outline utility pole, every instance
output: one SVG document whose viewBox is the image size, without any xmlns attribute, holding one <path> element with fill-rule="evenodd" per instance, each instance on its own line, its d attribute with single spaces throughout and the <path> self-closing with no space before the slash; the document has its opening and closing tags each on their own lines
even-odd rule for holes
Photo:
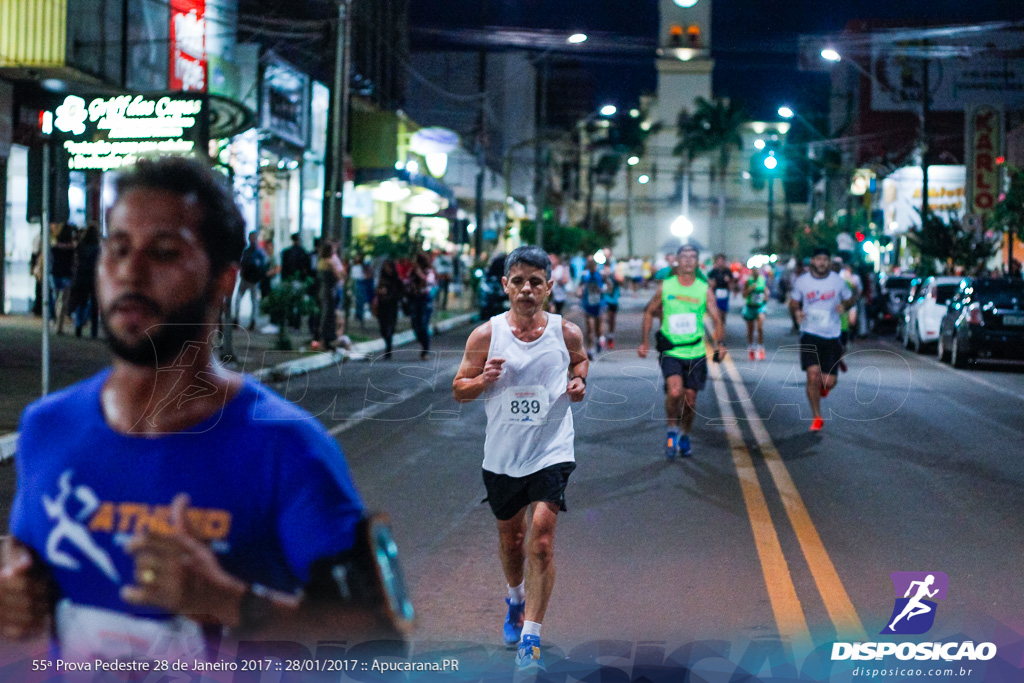
<svg viewBox="0 0 1024 683">
<path fill-rule="evenodd" d="M 921 143 L 922 147 L 921 156 L 922 174 L 923 178 L 921 219 L 923 228 L 929 211 L 928 201 L 929 187 L 929 147 L 928 128 L 930 108 L 929 96 L 930 84 L 930 61 L 927 53 L 922 59 L 922 88 Z"/>
<path fill-rule="evenodd" d="M 478 117 L 478 129 L 475 143 L 478 167 L 476 179 L 475 198 L 475 216 L 476 228 L 474 234 L 474 250 L 478 259 L 482 253 L 483 245 L 484 207 L 484 198 L 486 163 L 486 75 L 487 54 L 485 50 L 481 49 L 478 55 L 478 90 L 480 98 L 480 107 Z"/>
<path fill-rule="evenodd" d="M 547 195 L 547 157 L 544 139 L 547 122 L 547 93 L 549 66 L 548 54 L 540 56 L 540 68 L 539 101 L 535 139 L 535 163 L 534 192 L 536 216 L 536 245 L 543 248 L 543 241 Z"/>
<path fill-rule="evenodd" d="M 336 29 L 336 47 L 334 77 L 332 93 L 331 140 L 331 172 L 326 193 L 327 207 L 327 224 L 322 232 L 331 239 L 339 241 L 344 246 L 350 241 L 343 225 L 342 205 L 346 154 L 348 143 L 348 114 L 350 97 L 351 11 L 354 0 L 338 0 L 338 21 Z"/>
<path fill-rule="evenodd" d="M 634 257 L 633 227 L 632 218 L 632 196 L 633 174 L 631 167 L 627 165 L 626 170 L 626 219 L 627 247 L 630 258 Z"/>
</svg>

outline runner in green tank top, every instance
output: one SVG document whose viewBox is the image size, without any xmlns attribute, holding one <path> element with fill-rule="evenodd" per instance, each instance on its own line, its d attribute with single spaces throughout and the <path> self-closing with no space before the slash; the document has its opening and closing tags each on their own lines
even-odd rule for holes
<svg viewBox="0 0 1024 683">
<path fill-rule="evenodd" d="M 746 322 L 749 360 L 765 360 L 764 339 L 763 327 L 768 296 L 766 277 L 762 271 L 758 269 L 752 272 L 744 287 L 744 295 L 746 300 L 742 315 Z M 757 344 L 754 343 L 754 332 L 756 326 Z"/>
<path fill-rule="evenodd" d="M 691 456 L 689 435 L 696 413 L 695 406 L 698 392 L 705 388 L 707 376 L 707 361 L 704 342 L 704 314 L 712 318 L 716 343 L 715 360 L 724 352 L 724 328 L 714 294 L 705 280 L 697 278 L 698 251 L 689 244 L 680 247 L 673 277 L 660 282 L 644 313 L 641 344 L 638 348 L 638 355 L 645 359 L 649 352 L 649 341 L 655 317 L 661 321 L 658 337 L 659 360 L 665 381 L 665 405 L 668 428 L 665 456 L 671 459 L 678 455 Z"/>
</svg>

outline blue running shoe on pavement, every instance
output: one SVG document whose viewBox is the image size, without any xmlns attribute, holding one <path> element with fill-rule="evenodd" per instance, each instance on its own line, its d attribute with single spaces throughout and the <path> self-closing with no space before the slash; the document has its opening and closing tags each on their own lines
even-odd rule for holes
<svg viewBox="0 0 1024 683">
<path fill-rule="evenodd" d="M 505 599 L 509 607 L 507 616 L 503 626 L 503 638 L 506 645 L 512 647 L 518 643 L 520 639 L 524 623 L 525 603 L 514 603 L 508 598 Z"/>
<path fill-rule="evenodd" d="M 678 442 L 678 452 L 681 457 L 690 457 L 692 453 L 689 437 L 688 435 L 680 435 Z"/>
<path fill-rule="evenodd" d="M 678 456 L 679 446 L 679 435 L 674 432 L 669 432 L 667 438 L 665 453 L 665 457 L 669 460 L 673 460 L 677 454 Z"/>
<path fill-rule="evenodd" d="M 526 635 L 519 644 L 516 657 L 516 662 L 517 666 L 520 671 L 533 670 L 544 670 L 545 668 L 541 657 L 540 642 L 539 636 Z"/>
</svg>

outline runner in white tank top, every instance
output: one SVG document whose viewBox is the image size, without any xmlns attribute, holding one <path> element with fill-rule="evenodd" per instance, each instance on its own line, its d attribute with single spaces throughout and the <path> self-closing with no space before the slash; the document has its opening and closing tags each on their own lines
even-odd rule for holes
<svg viewBox="0 0 1024 683">
<path fill-rule="evenodd" d="M 512 309 L 484 323 L 470 334 L 461 366 L 453 383 L 453 395 L 462 404 L 483 396 L 486 402 L 487 426 L 484 450 L 483 476 L 490 506 L 498 521 L 500 557 L 508 585 L 508 612 L 502 629 L 506 645 L 518 645 L 516 664 L 523 669 L 543 668 L 540 653 L 540 628 L 553 587 L 555 572 L 553 553 L 554 532 L 559 510 L 565 510 L 564 494 L 569 475 L 575 467 L 573 444 L 574 433 L 570 403 L 583 400 L 589 366 L 580 329 L 558 315 L 546 313 L 544 304 L 552 289 L 551 262 L 544 250 L 531 246 L 518 248 L 507 257 L 503 281 Z M 532 518 L 527 539 L 527 514 Z"/>
<path fill-rule="evenodd" d="M 561 316 L 548 313 L 546 326 L 538 339 L 528 342 L 515 337 L 507 319 L 508 313 L 491 318 L 491 335 L 488 357 L 505 359 L 499 379 L 485 389 L 483 395 L 486 403 L 487 423 L 483 468 L 490 472 L 519 478 L 532 474 L 546 467 L 564 462 L 574 462 L 573 440 L 574 432 L 570 398 L 566 392 L 570 357 L 563 337 Z"/>
</svg>

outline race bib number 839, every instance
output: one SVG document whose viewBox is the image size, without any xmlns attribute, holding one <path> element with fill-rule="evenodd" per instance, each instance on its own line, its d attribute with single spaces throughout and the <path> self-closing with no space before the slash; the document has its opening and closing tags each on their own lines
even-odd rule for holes
<svg viewBox="0 0 1024 683">
<path fill-rule="evenodd" d="M 508 389 L 502 397 L 502 413 L 503 421 L 524 424 L 529 424 L 542 421 L 547 415 L 549 408 L 548 390 L 542 386 L 516 386 Z"/>
</svg>

